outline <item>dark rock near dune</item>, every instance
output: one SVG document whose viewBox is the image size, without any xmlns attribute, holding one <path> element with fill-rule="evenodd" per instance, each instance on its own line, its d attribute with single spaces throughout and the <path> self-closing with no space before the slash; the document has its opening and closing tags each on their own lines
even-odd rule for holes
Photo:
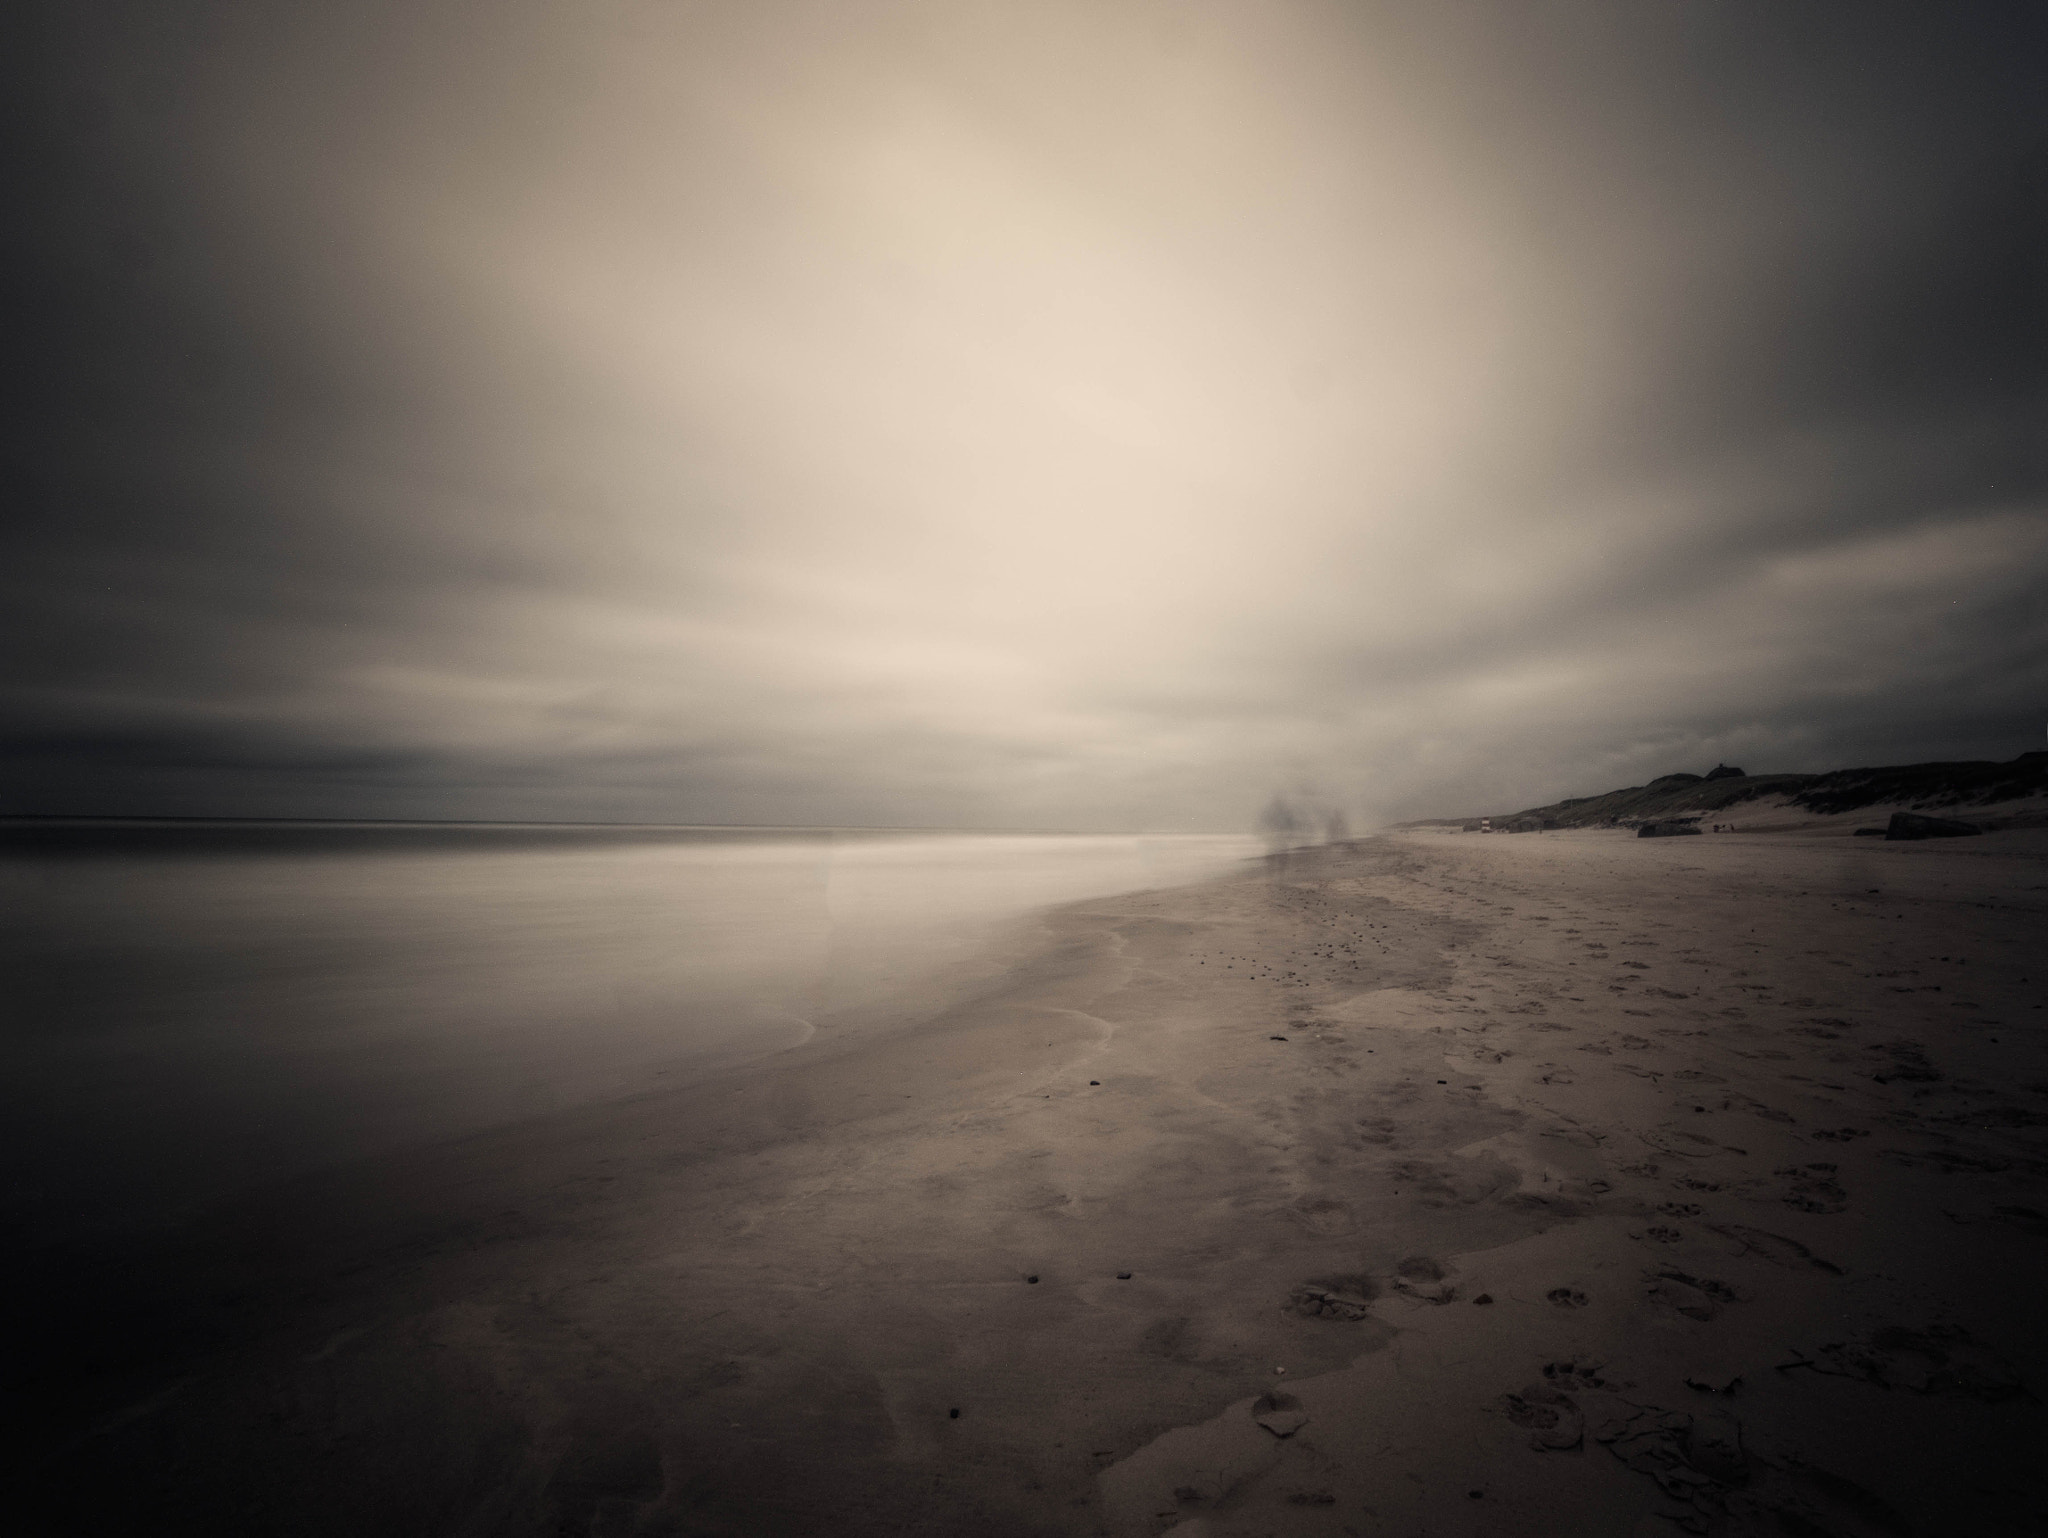
<svg viewBox="0 0 2048 1538">
<path fill-rule="evenodd" d="M 1889 840 L 1913 840 L 1977 835 L 1983 831 L 1973 823 L 1906 812 L 1898 812 L 1893 814 L 1884 836 Z"/>
<path fill-rule="evenodd" d="M 1700 834 L 1701 830 L 1696 824 L 1689 822 L 1652 822 L 1641 825 L 1638 830 L 1638 837 L 1658 837 L 1692 835 Z"/>
</svg>

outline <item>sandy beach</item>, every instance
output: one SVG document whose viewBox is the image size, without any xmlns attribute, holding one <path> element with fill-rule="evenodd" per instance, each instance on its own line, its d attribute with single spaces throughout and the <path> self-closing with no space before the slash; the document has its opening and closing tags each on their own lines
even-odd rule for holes
<svg viewBox="0 0 2048 1538">
<path fill-rule="evenodd" d="M 2048 832 L 1896 845 L 1839 830 L 1649 840 L 1607 830 L 1491 837 L 1416 832 L 1299 853 L 1227 878 L 1053 910 L 1031 950 L 911 1022 L 878 1016 L 739 1072 L 297 1181 L 170 1238 L 54 1257 L 19 1281 L 41 1314 L 16 1441 L 45 1534 L 1148 1535 L 1988 1534 L 2048 1525 L 2048 1317 L 2036 1305 L 2048 1232 L 2048 954 Z"/>
</svg>

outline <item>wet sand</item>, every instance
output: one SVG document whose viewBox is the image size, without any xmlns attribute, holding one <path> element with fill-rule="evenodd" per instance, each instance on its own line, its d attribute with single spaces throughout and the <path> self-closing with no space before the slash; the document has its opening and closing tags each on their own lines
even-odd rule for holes
<svg viewBox="0 0 2048 1538">
<path fill-rule="evenodd" d="M 2048 1524 L 2048 1313 L 2036 1305 L 2048 1253 L 2047 833 L 1915 844 L 1797 833 L 1648 840 L 1588 832 L 1510 836 L 1402 835 L 1304 854 L 1245 876 L 1056 910 L 1031 954 L 913 1026 L 876 1018 L 744 1071 L 298 1182 L 165 1240 L 47 1258 L 22 1276 L 29 1390 L 14 1432 L 43 1532 L 71 1534 L 1204 1534 L 2006 1533 Z"/>
</svg>

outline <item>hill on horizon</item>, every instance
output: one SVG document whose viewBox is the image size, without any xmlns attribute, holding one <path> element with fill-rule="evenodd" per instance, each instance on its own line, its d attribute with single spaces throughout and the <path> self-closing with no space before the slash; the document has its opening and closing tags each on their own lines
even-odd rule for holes
<svg viewBox="0 0 2048 1538">
<path fill-rule="evenodd" d="M 2048 750 L 2034 750 L 2007 762 L 1967 761 L 1842 769 L 1818 774 L 1750 774 L 1721 765 L 1707 775 L 1675 773 L 1635 786 L 1506 813 L 1483 814 L 1501 832 L 1582 827 L 1628 827 L 1668 818 L 1717 813 L 1762 800 L 1819 818 L 1883 804 L 1921 811 L 1953 810 L 2048 796 Z M 1401 828 L 1477 825 L 1480 816 L 1420 819 L 1394 825 Z"/>
</svg>

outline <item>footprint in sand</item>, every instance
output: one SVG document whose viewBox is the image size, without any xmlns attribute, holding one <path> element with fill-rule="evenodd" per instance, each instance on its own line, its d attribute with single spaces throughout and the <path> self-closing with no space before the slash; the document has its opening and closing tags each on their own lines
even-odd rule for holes
<svg viewBox="0 0 2048 1538">
<path fill-rule="evenodd" d="M 1300 1401 L 1292 1395 L 1274 1392 L 1261 1395 L 1253 1404 L 1252 1415 L 1254 1422 L 1275 1437 L 1283 1440 L 1292 1436 L 1308 1423 L 1309 1417 L 1300 1409 Z"/>
<path fill-rule="evenodd" d="M 2048 1215 L 2029 1207 L 2013 1205 L 2004 1205 L 1993 1208 L 1992 1220 L 2013 1227 L 2038 1238 L 2048 1238 Z"/>
<path fill-rule="evenodd" d="M 1393 1284 L 1394 1290 L 1411 1299 L 1436 1305 L 1454 1302 L 1457 1295 L 1456 1285 L 1449 1281 L 1450 1271 L 1443 1263 L 1429 1256 L 1410 1256 L 1398 1263 Z"/>
<path fill-rule="evenodd" d="M 1567 1451 L 1580 1446 L 1585 1436 L 1585 1417 L 1574 1399 L 1553 1384 L 1539 1382 L 1528 1385 L 1521 1392 L 1503 1395 L 1504 1412 L 1510 1422 L 1530 1431 L 1530 1446 L 1537 1451 Z"/>
<path fill-rule="evenodd" d="M 1714 1279 L 1697 1277 L 1678 1270 L 1664 1270 L 1649 1278 L 1648 1296 L 1653 1303 L 1700 1322 L 1709 1322 L 1718 1317 L 1722 1305 L 1739 1300 L 1742 1295 L 1735 1288 Z"/>
<path fill-rule="evenodd" d="M 1389 1118 L 1361 1118 L 1352 1137 L 1356 1143 L 1380 1146 L 1389 1146 L 1395 1144 L 1398 1124 Z"/>
<path fill-rule="evenodd" d="M 1712 1530 L 1711 1516 L 1718 1516 L 1728 1489 L 1746 1482 L 1749 1471 L 1739 1422 L 1725 1411 L 1713 1410 L 1698 1415 L 1630 1404 L 1594 1427 L 1594 1437 L 1626 1466 L 1655 1480 L 1666 1496 L 1694 1508 L 1668 1517 L 1689 1532 L 1705 1533 Z"/>
<path fill-rule="evenodd" d="M 1603 1359 L 1574 1357 L 1568 1360 L 1546 1362 L 1542 1369 L 1544 1378 L 1554 1386 L 1569 1392 L 1583 1392 L 1607 1387 L 1604 1375 L 1606 1364 Z"/>
<path fill-rule="evenodd" d="M 1351 1231 L 1353 1223 L 1349 1209 L 1342 1203 L 1326 1197 L 1303 1196 L 1293 1204 L 1292 1216 L 1311 1233 L 1323 1236 L 1342 1235 Z"/>
<path fill-rule="evenodd" d="M 1900 1149 L 1884 1149 L 1877 1155 L 1888 1162 L 1908 1167 L 1932 1169 L 1945 1174 L 1995 1174 L 2010 1169 L 2013 1161 L 1996 1155 L 1976 1155 L 1948 1149 L 1938 1149 L 1916 1152 Z"/>
<path fill-rule="evenodd" d="M 1671 1127 L 1658 1127 L 1641 1133 L 1642 1140 L 1659 1151 L 1690 1158 L 1703 1158 L 1724 1151 L 1723 1146 L 1710 1137 Z"/>
<path fill-rule="evenodd" d="M 1883 1084 L 1895 1082 L 1937 1082 L 1943 1079 L 1943 1074 L 1931 1064 L 1920 1044 L 1903 1040 L 1868 1049 L 1885 1057 L 1889 1060 L 1872 1074 L 1873 1081 Z"/>
<path fill-rule="evenodd" d="M 1194 1362 L 1199 1354 L 1197 1332 L 1192 1320 L 1184 1316 L 1158 1318 L 1144 1331 L 1139 1348 L 1149 1355 L 1184 1363 Z"/>
<path fill-rule="evenodd" d="M 1293 1289 L 1286 1311 L 1300 1317 L 1355 1322 L 1367 1319 L 1373 1301 L 1378 1295 L 1378 1287 L 1372 1278 L 1361 1274 L 1328 1277 L 1299 1284 Z"/>
<path fill-rule="evenodd" d="M 1800 1242 L 1771 1232 L 1740 1224 L 1708 1224 L 1710 1230 L 1740 1245 L 1737 1255 L 1753 1255 L 1787 1269 L 1816 1269 L 1835 1275 L 1843 1274 L 1842 1268 L 1817 1256 Z"/>
<path fill-rule="evenodd" d="M 1836 1178 L 1836 1166 L 1831 1163 L 1815 1163 L 1809 1165 L 1784 1167 L 1773 1171 L 1773 1179 L 1786 1183 L 1778 1192 L 1779 1199 L 1796 1210 L 1819 1214 L 1839 1213 L 1848 1206 L 1847 1193 Z M 1768 1184 L 1761 1181 L 1745 1182 L 1741 1195 L 1762 1196 L 1770 1191 Z"/>
</svg>

